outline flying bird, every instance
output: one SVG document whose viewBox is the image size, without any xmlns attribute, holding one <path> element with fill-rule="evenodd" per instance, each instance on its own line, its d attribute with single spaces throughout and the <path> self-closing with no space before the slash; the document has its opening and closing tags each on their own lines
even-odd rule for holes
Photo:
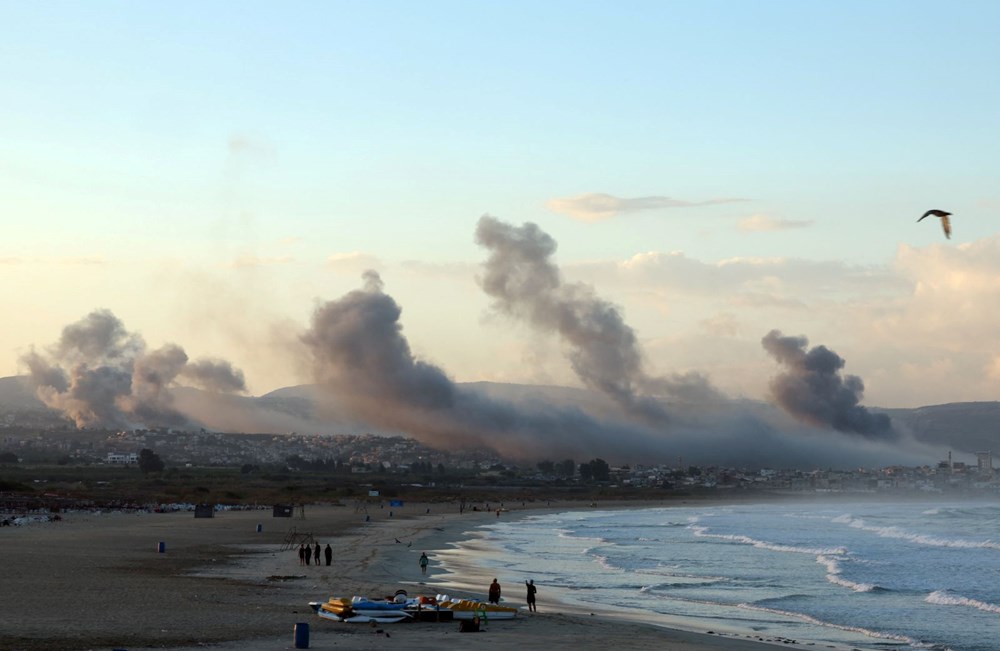
<svg viewBox="0 0 1000 651">
<path fill-rule="evenodd" d="M 952 213 L 936 209 L 928 210 L 928 211 L 917 220 L 918 222 L 928 216 L 934 216 L 939 217 L 946 237 L 950 239 L 951 231 L 951 227 L 949 217 Z"/>
</svg>

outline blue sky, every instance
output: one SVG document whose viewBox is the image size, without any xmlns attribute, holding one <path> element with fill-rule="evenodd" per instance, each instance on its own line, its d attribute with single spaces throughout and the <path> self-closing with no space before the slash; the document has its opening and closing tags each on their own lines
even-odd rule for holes
<svg viewBox="0 0 1000 651">
<path fill-rule="evenodd" d="M 514 224 L 536 222 L 560 244 L 557 258 L 564 275 L 619 306 L 644 345 L 650 367 L 662 372 L 699 370 L 732 395 L 762 397 L 774 365 L 759 343 L 772 327 L 836 350 L 868 387 L 866 403 L 889 407 L 997 397 L 1000 392 L 998 209 L 1000 5 L 993 2 L 559 2 L 25 3 L 0 1 L 0 217 L 0 286 L 9 309 L 0 337 L 0 376 L 18 373 L 24 352 L 57 341 L 61 328 L 100 307 L 111 310 L 152 345 L 175 341 L 193 355 L 220 355 L 244 369 L 254 394 L 307 380 L 289 349 L 316 304 L 358 287 L 362 270 L 374 266 L 403 310 L 403 328 L 415 353 L 443 367 L 454 379 L 575 383 L 557 341 L 495 317 L 475 279 L 484 255 L 473 239 L 477 219 L 487 213 Z M 928 207 L 953 211 L 953 239 L 945 240 L 936 219 L 914 222 Z"/>
</svg>

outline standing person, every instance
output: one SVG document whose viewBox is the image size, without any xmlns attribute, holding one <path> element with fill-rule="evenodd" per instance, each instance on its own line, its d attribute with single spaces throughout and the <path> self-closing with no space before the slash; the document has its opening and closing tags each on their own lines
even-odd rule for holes
<svg viewBox="0 0 1000 651">
<path fill-rule="evenodd" d="M 429 561 L 428 556 L 427 558 L 426 552 L 423 552 L 419 560 L 419 564 L 423 575 L 426 575 L 427 568 Z"/>
<path fill-rule="evenodd" d="M 321 565 L 321 547 L 319 542 L 315 542 L 314 553 L 313 555 L 316 567 Z"/>
<path fill-rule="evenodd" d="M 326 565 L 330 566 L 332 562 L 333 550 L 328 542 L 324 550 Z"/>
<path fill-rule="evenodd" d="M 306 564 L 306 553 L 305 549 L 304 544 L 300 543 L 298 553 L 301 566 Z"/>
<path fill-rule="evenodd" d="M 305 565 L 310 565 L 312 556 L 311 551 L 311 546 L 306 545 L 303 549 L 303 553 Z"/>
<path fill-rule="evenodd" d="M 493 604 L 499 604 L 501 596 L 501 587 L 496 578 L 495 577 L 489 587 L 488 597 L 488 601 Z"/>
<path fill-rule="evenodd" d="M 537 590 L 532 579 L 531 581 L 525 581 L 527 593 L 526 600 L 530 612 L 537 612 L 536 607 L 536 596 Z"/>
</svg>

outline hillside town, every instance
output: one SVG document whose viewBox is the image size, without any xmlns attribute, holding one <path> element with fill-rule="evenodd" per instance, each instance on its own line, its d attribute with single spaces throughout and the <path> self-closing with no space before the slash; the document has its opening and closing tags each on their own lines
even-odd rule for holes
<svg viewBox="0 0 1000 651">
<path fill-rule="evenodd" d="M 367 474 L 394 475 L 432 485 L 463 477 L 475 477 L 500 485 L 529 485 L 599 483 L 609 488 L 783 491 L 836 493 L 907 492 L 974 492 L 1000 493 L 1000 479 L 989 451 L 977 453 L 975 464 L 945 458 L 931 465 L 915 467 L 894 466 L 845 470 L 828 468 L 738 468 L 690 465 L 679 457 L 674 463 L 611 465 L 601 459 L 557 459 L 517 464 L 482 450 L 441 451 L 429 447 L 412 438 L 368 435 L 285 435 L 231 434 L 202 431 L 140 430 L 107 432 L 74 430 L 44 431 L 10 428 L 0 431 L 0 468 L 5 464 L 55 464 L 65 466 L 103 466 L 128 468 L 138 465 L 142 450 L 155 452 L 166 468 L 236 467 L 247 473 L 271 467 L 289 471 L 318 471 L 362 477 Z"/>
</svg>

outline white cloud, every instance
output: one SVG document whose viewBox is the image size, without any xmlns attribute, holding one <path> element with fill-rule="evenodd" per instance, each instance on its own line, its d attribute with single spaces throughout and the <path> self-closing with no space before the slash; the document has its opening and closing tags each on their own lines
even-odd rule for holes
<svg viewBox="0 0 1000 651">
<path fill-rule="evenodd" d="M 380 271 L 383 266 L 380 260 L 372 254 L 355 251 L 331 254 L 327 259 L 325 266 L 336 273 L 355 275 L 369 269 Z"/>
<path fill-rule="evenodd" d="M 756 214 L 744 219 L 739 222 L 738 227 L 741 232 L 767 232 L 787 230 L 803 228 L 811 226 L 814 222 L 811 220 L 792 220 L 778 219 L 760 214 Z"/>
<path fill-rule="evenodd" d="M 1000 394 L 1000 336 L 995 325 L 1000 322 L 1000 234 L 960 246 L 939 243 L 923 248 L 901 246 L 893 259 L 882 265 L 856 266 L 838 261 L 812 261 L 793 258 L 732 258 L 714 262 L 694 259 L 681 252 L 645 252 L 624 260 L 562 265 L 567 280 L 584 282 L 622 308 L 625 318 L 642 340 L 650 342 L 650 362 L 666 372 L 679 367 L 704 371 L 723 389 L 760 395 L 774 369 L 760 347 L 760 338 L 772 328 L 807 337 L 812 345 L 825 345 L 846 359 L 848 372 L 860 376 L 866 383 L 865 405 L 912 406 L 967 400 L 996 400 Z"/>
<path fill-rule="evenodd" d="M 621 214 L 647 210 L 692 207 L 747 201 L 739 198 L 721 198 L 694 202 L 676 199 L 664 196 L 651 196 L 631 198 L 621 198 L 602 193 L 586 193 L 574 197 L 550 199 L 545 206 L 554 212 L 568 215 L 575 219 L 590 223 L 606 220 Z"/>
</svg>

